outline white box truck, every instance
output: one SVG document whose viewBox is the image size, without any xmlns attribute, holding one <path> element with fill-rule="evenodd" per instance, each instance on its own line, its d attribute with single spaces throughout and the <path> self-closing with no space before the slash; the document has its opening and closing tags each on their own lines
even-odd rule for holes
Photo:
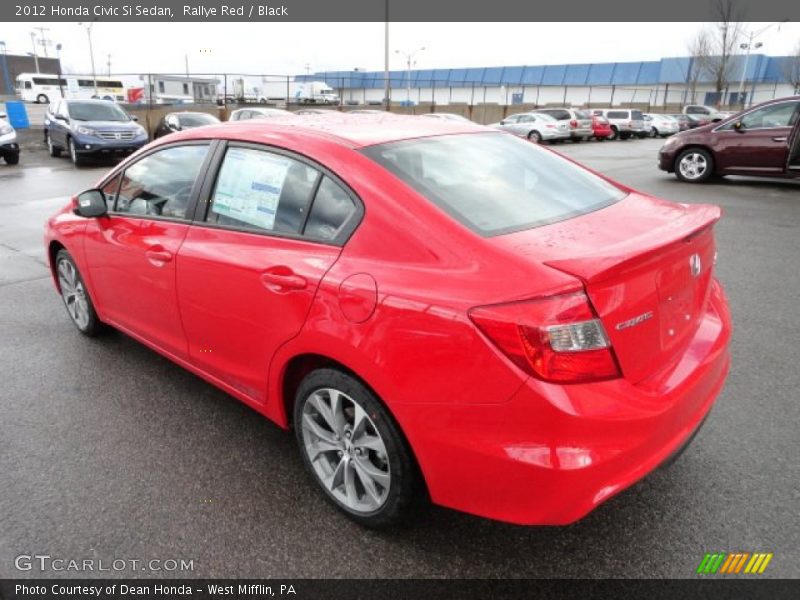
<svg viewBox="0 0 800 600">
<path fill-rule="evenodd" d="M 270 101 L 286 101 L 288 95 L 289 103 L 300 104 L 340 104 L 340 99 L 333 88 L 321 81 L 297 82 L 292 79 L 286 80 L 274 79 L 269 81 L 264 78 L 262 85 L 262 96 L 258 99 L 263 102 Z"/>
</svg>

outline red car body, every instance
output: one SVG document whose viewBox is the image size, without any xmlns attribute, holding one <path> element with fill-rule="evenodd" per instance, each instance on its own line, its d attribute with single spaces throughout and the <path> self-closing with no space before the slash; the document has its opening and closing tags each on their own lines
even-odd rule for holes
<svg viewBox="0 0 800 600">
<path fill-rule="evenodd" d="M 611 136 L 612 132 L 611 126 L 608 120 L 601 116 L 593 115 L 592 118 L 592 125 L 593 135 L 597 140 L 602 141 Z"/>
<path fill-rule="evenodd" d="M 722 388 L 729 365 L 730 320 L 726 299 L 711 270 L 715 256 L 713 225 L 721 215 L 717 207 L 681 205 L 655 199 L 616 184 L 626 197 L 607 207 L 555 223 L 493 237 L 476 235 L 361 151 L 370 145 L 441 135 L 507 135 L 469 124 L 426 119 L 343 117 L 337 119 L 293 118 L 291 122 L 258 121 L 178 132 L 152 144 L 114 170 L 114 174 L 160 146 L 209 138 L 265 145 L 306 156 L 338 176 L 363 202 L 361 221 L 341 247 L 211 227 L 195 221 L 181 223 L 115 214 L 92 220 L 74 215 L 75 200 L 48 221 L 45 241 L 51 261 L 62 246 L 75 258 L 100 318 L 254 408 L 283 428 L 289 428 L 293 385 L 315 365 L 334 363 L 361 379 L 382 399 L 410 445 L 433 503 L 517 524 L 565 524 L 575 521 L 661 464 L 692 438 Z M 611 349 L 603 352 L 544 357 L 553 379 L 545 381 L 515 349 L 538 314 L 549 323 L 599 317 L 610 337 Z M 586 378 L 560 382 L 559 368 L 569 372 L 571 359 L 587 365 Z M 704 267 L 692 273 L 694 259 Z"/>
</svg>

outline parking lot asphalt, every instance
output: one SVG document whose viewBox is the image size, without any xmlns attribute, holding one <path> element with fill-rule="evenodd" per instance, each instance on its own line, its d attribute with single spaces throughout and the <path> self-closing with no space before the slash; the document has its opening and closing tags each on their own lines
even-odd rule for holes
<svg viewBox="0 0 800 600">
<path fill-rule="evenodd" d="M 709 419 L 687 452 L 670 468 L 657 471 L 574 525 L 563 527 L 515 527 L 433 507 L 421 511 L 409 525 L 380 533 L 359 528 L 326 504 L 305 473 L 291 437 L 243 405 L 122 334 L 112 332 L 94 341 L 81 337 L 70 324 L 45 268 L 41 241 L 43 220 L 72 193 L 91 185 L 107 167 L 74 168 L 65 160 L 28 152 L 17 167 L 0 166 L 0 441 L 0 577 L 87 576 L 93 573 L 17 571 L 13 562 L 18 554 L 38 554 L 77 559 L 193 559 L 194 571 L 179 573 L 123 570 L 103 576 L 299 577 L 692 577 L 705 552 L 774 552 L 764 577 L 800 577 L 800 528 L 796 514 L 800 498 L 800 370 L 798 366 L 800 276 L 800 183 L 733 178 L 705 185 L 684 184 L 655 168 L 659 140 L 628 141 L 558 145 L 555 149 L 644 192 L 676 201 L 721 204 L 726 214 L 717 227 L 719 258 L 717 269 L 729 295 L 735 327 L 730 378 Z"/>
</svg>

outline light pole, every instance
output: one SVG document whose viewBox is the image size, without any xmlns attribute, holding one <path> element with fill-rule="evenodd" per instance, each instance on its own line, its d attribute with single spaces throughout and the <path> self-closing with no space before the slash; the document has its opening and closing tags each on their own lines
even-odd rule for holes
<svg viewBox="0 0 800 600">
<path fill-rule="evenodd" d="M 92 43 L 91 30 L 94 23 L 87 23 L 79 22 L 78 25 L 85 28 L 87 32 L 89 47 L 91 63 L 93 82 L 95 96 L 97 96 L 98 92 L 96 74 Z"/>
<path fill-rule="evenodd" d="M 36 46 L 36 35 L 34 31 L 30 33 L 33 49 L 33 55 L 35 62 L 36 73 L 40 73 L 40 71 Z"/>
<path fill-rule="evenodd" d="M 62 44 L 58 43 L 56 46 L 57 57 L 58 67 L 58 74 L 57 72 L 58 77 L 60 94 L 63 99 L 64 97 L 62 72 L 62 70 L 60 59 L 60 52 L 62 48 Z"/>
<path fill-rule="evenodd" d="M 759 42 L 753 43 L 755 39 L 773 27 L 777 25 L 780 31 L 780 25 L 788 21 L 787 19 L 782 21 L 772 23 L 756 31 L 747 33 L 746 36 L 748 41 L 740 44 L 739 49 L 746 50 L 746 54 L 739 86 L 738 96 L 744 109 L 745 106 L 744 91 L 750 54 L 752 48 L 758 49 L 762 47 L 763 43 Z"/>
<path fill-rule="evenodd" d="M 13 94 L 14 90 L 13 85 L 10 78 L 7 61 L 6 54 L 6 44 L 4 41 L 0 41 L 0 48 L 2 51 L 2 57 L 3 75 L 5 87 L 8 94 Z"/>
<path fill-rule="evenodd" d="M 390 99 L 389 62 L 390 58 L 389 49 L 389 0 L 385 0 L 385 18 L 384 43 L 384 104 L 386 112 L 390 110 Z"/>
<path fill-rule="evenodd" d="M 406 99 L 407 105 L 410 105 L 410 94 L 411 84 L 410 80 L 411 74 L 411 70 L 412 66 L 416 65 L 416 61 L 413 60 L 414 56 L 421 51 L 423 51 L 426 49 L 424 46 L 417 49 L 412 52 L 402 52 L 399 50 L 395 50 L 395 53 L 400 55 L 405 56 L 406 60 L 407 70 L 407 101 Z"/>
</svg>

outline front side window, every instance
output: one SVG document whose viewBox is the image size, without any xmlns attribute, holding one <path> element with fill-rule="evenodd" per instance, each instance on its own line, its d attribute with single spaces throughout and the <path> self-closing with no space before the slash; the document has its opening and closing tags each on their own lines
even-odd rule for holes
<svg viewBox="0 0 800 600">
<path fill-rule="evenodd" d="M 489 236 L 518 231 L 564 220 L 596 210 L 617 202 L 625 196 L 625 192 L 586 170 L 544 149 L 504 133 L 479 133 L 442 136 L 402 141 L 368 147 L 361 151 L 397 176 L 456 220 L 481 235 Z"/>
<path fill-rule="evenodd" d="M 297 160 L 270 152 L 248 148 L 233 147 L 228 149 L 220 169 L 207 218 L 208 222 L 260 231 L 300 234 L 305 221 L 308 209 L 319 175 L 318 171 Z"/>
<path fill-rule="evenodd" d="M 118 174 L 101 188 L 101 190 L 105 198 L 107 211 L 111 212 L 114 211 L 115 203 L 120 182 L 122 175 Z"/>
<path fill-rule="evenodd" d="M 125 170 L 119 191 L 115 209 L 117 213 L 183 219 L 188 219 L 187 210 L 193 186 L 209 148 L 206 144 L 191 145 L 169 147 L 149 155 L 130 166 Z"/>
<path fill-rule="evenodd" d="M 740 121 L 743 127 L 747 129 L 755 129 L 781 127 L 791 127 L 796 123 L 797 119 L 798 102 L 787 102 L 785 103 L 768 106 L 755 110 L 742 117 Z"/>
<path fill-rule="evenodd" d="M 165 86 L 163 81 L 158 81 L 158 89 L 160 93 L 164 93 L 165 89 Z"/>
</svg>

